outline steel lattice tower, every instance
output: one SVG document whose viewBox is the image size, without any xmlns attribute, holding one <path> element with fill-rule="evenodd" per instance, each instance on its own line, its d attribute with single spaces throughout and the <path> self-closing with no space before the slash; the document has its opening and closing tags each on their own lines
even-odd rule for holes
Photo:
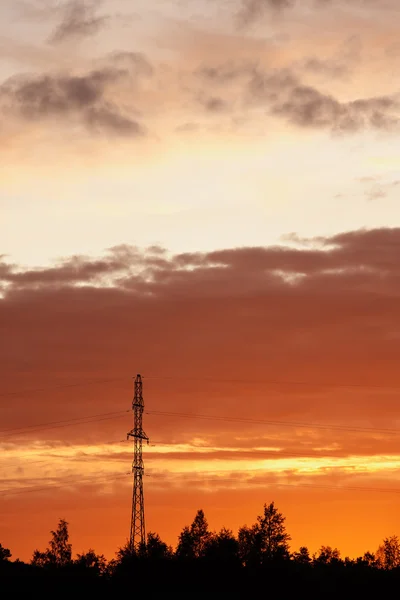
<svg viewBox="0 0 400 600">
<path fill-rule="evenodd" d="M 143 483 L 144 466 L 142 452 L 142 446 L 143 440 L 150 441 L 142 429 L 142 424 L 144 407 L 142 377 L 138 374 L 134 382 L 134 398 L 132 404 L 132 409 L 134 413 L 134 427 L 127 435 L 127 440 L 132 437 L 134 441 L 134 457 L 132 465 L 133 481 L 132 515 L 131 514 L 130 546 L 132 550 L 137 550 L 141 545 L 146 543 L 145 530 L 144 500 Z"/>
</svg>

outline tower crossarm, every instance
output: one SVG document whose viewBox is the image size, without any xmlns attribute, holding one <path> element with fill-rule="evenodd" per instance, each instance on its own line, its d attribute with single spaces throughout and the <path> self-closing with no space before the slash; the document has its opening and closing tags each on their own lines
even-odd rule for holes
<svg viewBox="0 0 400 600">
<path fill-rule="evenodd" d="M 135 433 L 134 429 L 133 431 L 132 429 L 131 431 L 127 433 L 127 439 L 131 438 L 130 437 L 147 441 L 148 443 L 149 441 L 149 437 L 143 432 L 139 433 Z"/>
</svg>

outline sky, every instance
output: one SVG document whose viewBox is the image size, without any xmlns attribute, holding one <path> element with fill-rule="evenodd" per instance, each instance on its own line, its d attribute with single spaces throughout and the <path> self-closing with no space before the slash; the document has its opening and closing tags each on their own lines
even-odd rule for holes
<svg viewBox="0 0 400 600">
<path fill-rule="evenodd" d="M 265 503 L 274 501 L 285 517 L 293 551 L 306 544 L 313 553 L 322 545 L 337 546 L 345 557 L 376 550 L 384 537 L 399 533 L 400 445 L 398 357 L 400 345 L 399 314 L 400 188 L 398 0 L 151 0 L 3 0 L 0 4 L 0 438 L 0 542 L 22 560 L 29 560 L 35 548 L 44 549 L 60 517 L 68 520 L 75 553 L 91 547 L 111 558 L 130 533 L 132 443 L 125 441 L 132 424 L 133 379 L 138 372 L 144 377 L 144 428 L 151 440 L 145 451 L 146 526 L 174 546 L 179 533 L 202 507 L 212 529 L 253 524 Z"/>
</svg>

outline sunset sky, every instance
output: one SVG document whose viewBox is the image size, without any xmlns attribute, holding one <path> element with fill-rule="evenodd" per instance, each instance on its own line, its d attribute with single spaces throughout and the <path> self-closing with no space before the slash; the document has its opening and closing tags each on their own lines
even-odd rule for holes
<svg viewBox="0 0 400 600">
<path fill-rule="evenodd" d="M 212 529 L 253 524 L 264 503 L 274 501 L 286 517 L 293 551 L 306 544 L 312 553 L 322 545 L 337 546 L 345 557 L 376 550 L 383 537 L 400 533 L 400 371 L 400 121 L 398 0 L 0 0 L 0 541 L 15 557 L 29 561 L 35 548 L 44 549 L 59 518 L 68 520 L 74 552 L 93 548 L 111 558 L 130 533 L 132 443 L 124 441 L 132 423 L 133 376 L 143 374 L 145 408 L 144 427 L 151 444 L 145 448 L 146 526 L 174 546 L 180 531 L 202 507 Z"/>
</svg>

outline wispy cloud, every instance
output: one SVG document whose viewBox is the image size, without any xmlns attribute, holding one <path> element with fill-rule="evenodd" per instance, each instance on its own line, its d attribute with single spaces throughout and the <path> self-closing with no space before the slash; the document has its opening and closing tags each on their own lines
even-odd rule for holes
<svg viewBox="0 0 400 600">
<path fill-rule="evenodd" d="M 106 25 L 109 20 L 109 16 L 97 16 L 97 9 L 100 2 L 88 2 L 85 0 L 72 0 L 63 7 L 64 16 L 61 22 L 56 28 L 49 40 L 50 43 L 58 43 L 73 39 L 96 35 L 95 34 Z"/>
</svg>

